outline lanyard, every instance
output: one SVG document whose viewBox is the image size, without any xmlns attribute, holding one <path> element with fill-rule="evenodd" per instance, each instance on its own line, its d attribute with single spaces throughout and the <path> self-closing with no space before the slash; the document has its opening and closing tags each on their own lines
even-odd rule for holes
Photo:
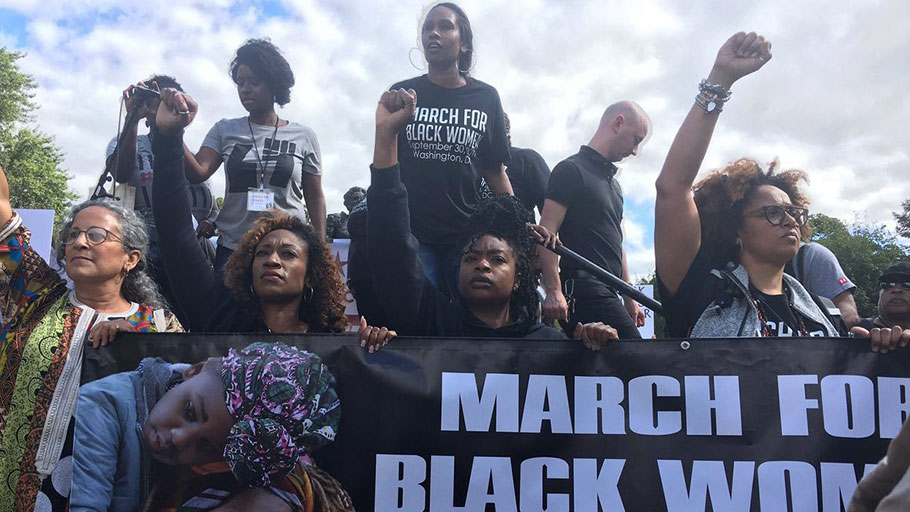
<svg viewBox="0 0 910 512">
<path fill-rule="evenodd" d="M 256 154 L 258 165 L 258 182 L 260 190 L 264 189 L 264 181 L 265 165 L 263 162 L 257 145 L 249 116 L 247 118 L 252 143 Z M 275 139 L 276 141 L 278 127 L 280 119 L 276 114 L 276 119 L 272 139 L 274 145 Z M 269 149 L 264 146 L 264 150 Z"/>
</svg>

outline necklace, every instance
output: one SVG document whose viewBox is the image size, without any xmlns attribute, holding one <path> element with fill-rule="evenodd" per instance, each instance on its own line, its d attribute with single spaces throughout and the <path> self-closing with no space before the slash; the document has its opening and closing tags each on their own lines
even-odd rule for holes
<svg viewBox="0 0 910 512">
<path fill-rule="evenodd" d="M 757 298 L 753 293 L 753 287 L 750 282 L 748 289 L 749 297 L 756 309 L 762 329 L 761 334 L 762 337 L 771 337 L 771 331 L 768 324 L 767 317 L 764 311 L 765 305 L 763 301 Z M 790 310 L 797 322 L 797 331 L 800 337 L 807 337 L 808 333 L 801 315 L 790 307 Z M 785 296 L 789 297 L 789 290 L 785 283 L 783 289 Z"/>
<path fill-rule="evenodd" d="M 247 116 L 248 125 L 254 150 L 258 161 L 258 181 L 260 190 L 264 188 L 264 181 L 265 165 L 262 160 L 260 152 L 257 145 L 256 140 L 249 117 Z M 277 135 L 277 130 L 279 125 L 280 117 L 276 115 L 276 119 L 274 127 L 273 134 L 271 139 L 274 145 Z M 269 149 L 265 143 L 264 145 L 263 151 Z"/>
</svg>

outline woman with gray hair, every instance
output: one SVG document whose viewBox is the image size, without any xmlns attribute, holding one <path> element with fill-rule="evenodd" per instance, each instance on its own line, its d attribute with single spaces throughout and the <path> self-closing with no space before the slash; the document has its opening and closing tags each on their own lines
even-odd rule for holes
<svg viewBox="0 0 910 512">
<path fill-rule="evenodd" d="M 149 332 L 182 330 L 172 315 L 161 309 L 162 302 L 154 284 L 145 271 L 149 239 L 142 218 L 109 200 L 89 201 L 74 207 L 58 235 L 57 260 L 75 286 L 69 291 L 64 280 L 29 246 L 30 234 L 11 206 L 7 177 L 0 168 L 0 303 L 4 321 L 0 335 L 0 510 L 64 510 L 70 485 L 72 421 L 81 375 L 84 344 L 104 345 L 122 331 Z"/>
</svg>

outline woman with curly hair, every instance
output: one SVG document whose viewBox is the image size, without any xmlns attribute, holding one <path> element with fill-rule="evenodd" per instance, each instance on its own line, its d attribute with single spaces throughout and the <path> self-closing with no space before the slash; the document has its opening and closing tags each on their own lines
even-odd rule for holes
<svg viewBox="0 0 910 512">
<path fill-rule="evenodd" d="M 242 238 L 228 260 L 224 277 L 210 266 L 194 237 L 186 195 L 176 192 L 186 186 L 182 132 L 195 116 L 198 106 L 192 98 L 173 89 L 164 89 L 161 94 L 161 105 L 158 110 L 153 147 L 156 174 L 153 186 L 153 206 L 163 260 L 178 304 L 186 318 L 190 330 L 200 332 L 271 332 L 282 333 L 343 332 L 347 325 L 344 313 L 344 290 L 340 270 L 321 236 L 299 218 L 276 210 L 262 213 Z"/>
<path fill-rule="evenodd" d="M 564 338 L 563 334 L 539 321 L 539 297 L 536 292 L 538 277 L 531 264 L 532 233 L 529 229 L 530 216 L 517 198 L 502 195 L 482 204 L 470 218 L 454 245 L 460 252 L 456 296 L 450 299 L 428 280 L 418 255 L 418 243 L 411 231 L 408 208 L 408 190 L 400 179 L 397 155 L 397 132 L 413 117 L 417 102 L 417 92 L 400 90 L 384 93 L 376 111 L 376 142 L 372 167 L 372 181 L 368 193 L 368 248 L 376 293 L 384 305 L 391 328 L 403 334 L 425 336 L 534 338 Z M 608 340 L 618 338 L 615 330 L 599 322 L 577 326 L 573 334 L 590 348 L 597 349 Z M 371 351 L 385 344 L 381 329 L 372 328 L 379 331 L 379 341 L 364 335 L 362 344 L 370 346 Z M 536 225 L 535 236 L 551 244 L 555 242 L 555 237 Z"/>
<path fill-rule="evenodd" d="M 224 162 L 226 187 L 223 206 L 216 220 L 219 235 L 215 266 L 220 272 L 232 251 L 236 250 L 243 236 L 264 212 L 274 207 L 304 220 L 308 214 L 314 230 L 321 238 L 325 236 L 326 206 L 321 182 L 322 168 L 319 144 L 316 135 L 309 127 L 282 118 L 275 112 L 275 104 L 283 106 L 290 102 L 290 90 L 295 82 L 290 65 L 272 43 L 263 39 L 250 39 L 239 48 L 230 66 L 230 75 L 236 85 L 241 105 L 249 112 L 248 116 L 232 119 L 221 119 L 210 130 L 196 156 L 186 152 L 186 177 L 192 184 L 208 180 Z"/>
<path fill-rule="evenodd" d="M 802 171 L 794 170 L 777 173 L 773 166 L 765 173 L 754 160 L 742 159 L 710 174 L 692 187 L 724 103 L 730 98 L 730 88 L 736 80 L 759 69 L 771 58 L 770 43 L 755 33 L 738 33 L 726 41 L 720 49 L 710 74 L 699 86 L 700 92 L 674 140 L 656 184 L 655 249 L 659 291 L 663 302 L 670 335 L 676 337 L 728 337 L 839 336 L 838 331 L 816 301 L 795 279 L 784 273 L 785 264 L 797 254 L 800 241 L 809 235 L 807 197 L 798 185 L 807 177 Z M 910 333 L 897 328 L 892 332 L 875 332 L 871 343 L 876 350 L 887 338 L 886 347 L 906 341 Z"/>
</svg>

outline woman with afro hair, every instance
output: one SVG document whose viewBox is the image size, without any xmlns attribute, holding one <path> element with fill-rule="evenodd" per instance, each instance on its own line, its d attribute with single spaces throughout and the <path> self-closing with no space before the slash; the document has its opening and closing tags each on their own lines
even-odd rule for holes
<svg viewBox="0 0 910 512">
<path fill-rule="evenodd" d="M 565 338 L 562 333 L 541 323 L 539 317 L 538 275 L 531 266 L 532 236 L 553 245 L 555 236 L 536 226 L 530 231 L 528 212 L 515 197 L 501 196 L 480 205 L 454 243 L 460 253 L 456 296 L 450 299 L 427 279 L 418 255 L 418 243 L 411 231 L 408 207 L 408 191 L 401 181 L 398 167 L 397 136 L 399 130 L 413 117 L 417 102 L 417 92 L 401 90 L 383 93 L 376 113 L 376 135 L 371 186 L 368 191 L 368 247 L 376 292 L 384 306 L 391 328 L 401 334 L 424 336 L 530 338 Z M 599 349 L 606 341 L 619 339 L 614 329 L 599 322 L 577 326 L 573 334 L 591 349 Z M 362 335 L 363 345 L 369 345 L 370 351 L 388 342 L 383 329 L 369 328 L 377 332 L 377 336 Z"/>
<path fill-rule="evenodd" d="M 762 36 L 740 32 L 728 39 L 720 49 L 710 74 L 699 86 L 699 93 L 672 144 L 656 184 L 655 251 L 659 293 L 662 298 L 670 336 L 676 337 L 783 337 L 838 336 L 839 332 L 814 297 L 809 294 L 796 279 L 784 273 L 784 267 L 797 253 L 800 241 L 809 235 L 807 197 L 798 185 L 807 178 L 804 172 L 796 170 L 776 172 L 773 164 L 766 172 L 753 160 L 741 159 L 709 174 L 692 187 L 724 103 L 730 98 L 730 88 L 736 80 L 758 70 L 771 58 L 770 45 Z M 872 348 L 886 350 L 910 340 L 910 330 L 897 329 L 872 332 Z M 856 335 L 870 337 L 870 332 L 854 328 Z"/>
<path fill-rule="evenodd" d="M 164 263 L 174 294 L 191 331 L 200 332 L 339 333 L 348 327 L 344 312 L 344 289 L 340 270 L 322 236 L 299 217 L 276 210 L 263 212 L 243 236 L 227 262 L 224 277 L 209 265 L 201 248 L 195 241 L 193 227 L 189 219 L 189 204 L 185 193 L 177 193 L 185 187 L 183 129 L 191 123 L 199 107 L 191 97 L 172 89 L 163 89 L 153 147 L 156 178 L 153 183 L 153 211 L 159 230 L 159 242 Z"/>
<path fill-rule="evenodd" d="M 319 144 L 315 134 L 309 127 L 281 118 L 275 110 L 275 104 L 283 106 L 290 102 L 290 90 L 295 82 L 290 66 L 278 49 L 266 39 L 250 39 L 239 48 L 230 66 L 230 76 L 236 85 L 240 102 L 249 114 L 245 117 L 220 120 L 210 129 L 197 155 L 186 152 L 186 175 L 191 184 L 208 180 L 224 162 L 226 188 L 223 205 L 216 221 L 219 235 L 215 266 L 220 272 L 232 252 L 237 249 L 241 239 L 262 213 L 273 207 L 304 220 L 308 217 L 317 236 L 325 236 L 326 206 L 321 182 L 322 166 Z"/>
</svg>

